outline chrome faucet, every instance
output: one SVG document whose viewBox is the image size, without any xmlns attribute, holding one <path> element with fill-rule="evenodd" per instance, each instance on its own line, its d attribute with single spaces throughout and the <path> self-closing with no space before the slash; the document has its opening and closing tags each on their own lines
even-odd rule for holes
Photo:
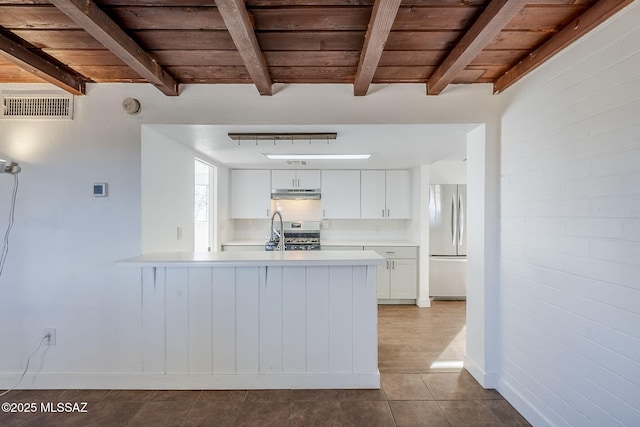
<svg viewBox="0 0 640 427">
<path fill-rule="evenodd" d="M 271 230 L 272 234 L 271 241 L 275 241 L 275 236 L 278 235 L 278 245 L 275 250 L 283 251 L 285 250 L 284 239 L 284 232 L 283 221 L 282 216 L 280 212 L 276 210 L 271 218 Z M 280 226 L 279 231 L 276 231 L 274 227 L 274 219 L 277 214 L 279 218 Z"/>
</svg>

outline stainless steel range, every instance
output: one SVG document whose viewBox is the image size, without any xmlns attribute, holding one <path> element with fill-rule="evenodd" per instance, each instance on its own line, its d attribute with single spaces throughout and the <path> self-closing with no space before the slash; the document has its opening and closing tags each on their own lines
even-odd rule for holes
<svg viewBox="0 0 640 427">
<path fill-rule="evenodd" d="M 288 221 L 284 223 L 284 236 L 285 250 L 321 250 L 320 239 L 320 221 L 302 221 L 288 222 Z M 278 240 L 270 241 L 264 246 L 268 251 L 275 250 L 278 244 Z"/>
</svg>

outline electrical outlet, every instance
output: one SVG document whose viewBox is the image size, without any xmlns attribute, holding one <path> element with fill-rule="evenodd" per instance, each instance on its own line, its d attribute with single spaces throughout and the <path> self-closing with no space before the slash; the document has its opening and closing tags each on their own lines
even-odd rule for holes
<svg viewBox="0 0 640 427">
<path fill-rule="evenodd" d="M 54 328 L 47 328 L 43 330 L 43 335 L 45 336 L 49 335 L 49 338 L 44 341 L 45 346 L 46 345 L 56 345 L 56 329 Z"/>
</svg>

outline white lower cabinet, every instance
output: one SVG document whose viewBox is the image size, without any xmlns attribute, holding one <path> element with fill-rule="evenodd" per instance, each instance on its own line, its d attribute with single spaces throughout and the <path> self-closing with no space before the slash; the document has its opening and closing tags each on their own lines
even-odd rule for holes
<svg viewBox="0 0 640 427">
<path fill-rule="evenodd" d="M 377 299 L 390 299 L 390 260 L 387 259 L 386 266 L 377 266 Z"/>
<path fill-rule="evenodd" d="M 417 263 L 416 259 L 391 259 L 390 282 L 389 286 L 390 290 L 390 299 L 417 299 L 417 286 L 416 277 Z"/>
<path fill-rule="evenodd" d="M 410 299 L 417 299 L 417 247 L 364 247 L 365 250 L 371 250 L 375 251 L 386 258 L 386 264 L 377 267 L 377 298 L 380 300 L 393 299 L 391 300 Z"/>
</svg>

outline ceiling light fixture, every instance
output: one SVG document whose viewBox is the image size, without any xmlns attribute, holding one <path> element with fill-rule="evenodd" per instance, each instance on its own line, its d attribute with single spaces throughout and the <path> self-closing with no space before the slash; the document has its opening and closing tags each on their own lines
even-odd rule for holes
<svg viewBox="0 0 640 427">
<path fill-rule="evenodd" d="M 263 154 L 267 159 L 274 160 L 366 160 L 371 158 L 373 154 Z"/>
<path fill-rule="evenodd" d="M 320 140 L 325 141 L 337 139 L 337 133 L 319 133 L 299 132 L 291 133 L 281 132 L 279 133 L 228 133 L 229 138 L 235 141 L 260 141 L 264 140 L 269 141 L 276 141 L 280 140 L 291 141 L 302 140 L 306 141 L 315 140 Z"/>
</svg>

